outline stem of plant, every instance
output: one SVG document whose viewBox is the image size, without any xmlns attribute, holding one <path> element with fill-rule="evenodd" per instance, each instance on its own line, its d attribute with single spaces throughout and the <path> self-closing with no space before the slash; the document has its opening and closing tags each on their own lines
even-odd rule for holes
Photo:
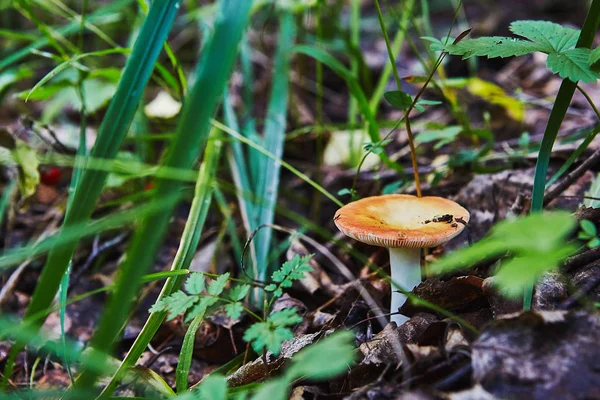
<svg viewBox="0 0 600 400">
<path fill-rule="evenodd" d="M 545 130 L 536 166 L 532 196 L 531 208 L 531 212 L 541 212 L 543 208 L 543 202 L 547 171 L 550 157 L 553 145 L 561 125 L 577 86 L 577 83 L 564 78 L 561 84 Z M 593 0 L 589 9 L 576 47 L 583 47 L 588 48 L 592 45 L 595 34 L 600 23 L 600 0 Z M 533 291 L 533 281 L 530 286 L 525 289 L 523 301 L 523 310 L 530 310 Z"/>
</svg>

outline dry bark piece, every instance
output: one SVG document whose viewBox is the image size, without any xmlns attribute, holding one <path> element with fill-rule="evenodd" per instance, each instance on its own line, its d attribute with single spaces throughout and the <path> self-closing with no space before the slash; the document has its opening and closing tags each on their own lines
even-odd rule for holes
<svg viewBox="0 0 600 400">
<path fill-rule="evenodd" d="M 568 298 L 568 288 L 566 279 L 562 274 L 554 272 L 544 274 L 536 284 L 533 300 L 533 309 L 538 310 L 554 310 L 564 301 Z"/>
<path fill-rule="evenodd" d="M 291 340 L 286 341 L 282 344 L 280 353 L 276 358 L 269 352 L 267 352 L 267 360 L 270 373 L 280 369 L 286 361 L 290 360 L 292 356 L 307 346 L 313 343 L 322 333 L 315 333 L 298 336 Z M 229 387 L 234 387 L 264 380 L 265 374 L 265 368 L 262 356 L 253 361 L 244 365 L 232 374 L 226 377 L 227 381 Z"/>
<path fill-rule="evenodd" d="M 452 239 L 462 231 L 469 220 L 469 212 L 458 204 L 450 200 L 434 196 L 422 197 L 400 194 L 392 194 L 365 198 L 345 205 L 336 212 L 334 221 L 339 230 L 353 239 L 372 245 L 389 248 L 390 257 L 391 279 L 405 290 L 410 291 L 421 282 L 420 260 L 422 248 L 436 247 Z M 390 311 L 394 313 L 406 302 L 406 295 L 397 291 L 392 291 Z M 408 316 L 394 314 L 390 320 L 399 325 L 408 321 Z"/>
<path fill-rule="evenodd" d="M 507 316 L 492 323 L 472 345 L 472 356 L 473 376 L 487 391 L 500 398 L 521 399 L 558 399 L 573 400 L 597 398 L 600 390 L 600 315 L 581 311 L 575 312 L 553 311 L 530 311 Z"/>
<path fill-rule="evenodd" d="M 394 324 L 389 324 L 371 340 L 360 345 L 359 349 L 363 353 L 364 357 L 361 363 L 363 365 L 373 364 L 378 365 L 392 363 L 399 363 L 399 358 L 398 353 L 401 349 L 402 344 L 414 343 L 422 333 L 426 330 L 428 326 L 436 321 L 437 317 L 433 315 L 425 313 L 419 313 L 412 318 L 407 322 L 399 327 Z"/>
</svg>

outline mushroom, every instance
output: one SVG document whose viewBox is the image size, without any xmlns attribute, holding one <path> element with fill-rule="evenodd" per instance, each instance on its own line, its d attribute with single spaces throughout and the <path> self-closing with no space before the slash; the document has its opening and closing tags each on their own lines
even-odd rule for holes
<svg viewBox="0 0 600 400">
<path fill-rule="evenodd" d="M 410 291 L 421 282 L 421 249 L 439 246 L 458 235 L 464 228 L 469 219 L 469 212 L 461 206 L 450 200 L 433 196 L 423 197 L 401 194 L 392 194 L 365 198 L 348 204 L 339 209 L 334 217 L 334 221 L 339 230 L 353 239 L 369 244 L 388 248 L 390 257 L 391 280 L 406 291 Z M 407 299 L 405 294 L 392 290 L 390 312 L 397 312 Z M 392 315 L 391 320 L 399 325 L 409 320 L 405 315 Z"/>
</svg>

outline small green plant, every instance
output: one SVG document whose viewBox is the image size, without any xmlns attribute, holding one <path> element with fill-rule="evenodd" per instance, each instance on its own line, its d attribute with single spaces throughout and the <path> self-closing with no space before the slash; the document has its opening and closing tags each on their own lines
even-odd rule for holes
<svg viewBox="0 0 600 400">
<path fill-rule="evenodd" d="M 590 248 L 594 248 L 600 246 L 600 238 L 598 238 L 598 234 L 597 229 L 593 222 L 586 220 L 582 220 L 580 223 L 580 227 L 581 229 L 578 235 L 578 238 L 586 242 L 586 246 Z"/>
<path fill-rule="evenodd" d="M 244 307 L 242 302 L 249 292 L 251 287 L 247 284 L 234 284 L 227 292 L 225 288 L 230 277 L 229 272 L 212 279 L 206 284 L 207 277 L 202 273 L 193 273 L 187 279 L 184 286 L 185 292 L 180 290 L 160 300 L 151 307 L 150 312 L 168 311 L 168 321 L 185 314 L 185 322 L 189 322 L 198 317 L 204 318 L 220 309 L 224 310 L 231 319 L 239 319 L 245 310 L 258 320 L 245 333 L 244 338 L 259 353 L 266 349 L 274 354 L 278 354 L 281 343 L 286 340 L 293 338 L 293 333 L 288 327 L 301 322 L 302 318 L 298 316 L 295 309 L 285 309 L 271 314 L 262 318 Z M 303 256 L 295 255 L 292 259 L 284 263 L 281 268 L 272 274 L 272 283 L 266 286 L 264 290 L 273 294 L 268 304 L 270 306 L 275 298 L 282 296 L 284 288 L 290 288 L 293 282 L 304 278 L 305 273 L 313 271 L 309 264 L 312 255 Z"/>
<path fill-rule="evenodd" d="M 522 295 L 524 288 L 534 285 L 537 280 L 543 273 L 557 269 L 561 262 L 568 256 L 576 251 L 577 246 L 565 240 L 567 236 L 576 226 L 575 220 L 571 214 L 562 212 L 542 213 L 533 214 L 526 217 L 504 221 L 496 225 L 488 236 L 474 245 L 455 252 L 430 266 L 430 270 L 435 274 L 445 273 L 473 266 L 478 263 L 492 259 L 503 259 L 495 272 L 495 283 L 503 294 L 512 299 Z"/>
</svg>

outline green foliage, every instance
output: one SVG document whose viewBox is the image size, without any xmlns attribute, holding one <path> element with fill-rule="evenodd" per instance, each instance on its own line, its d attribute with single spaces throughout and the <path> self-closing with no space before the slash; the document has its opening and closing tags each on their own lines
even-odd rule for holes
<svg viewBox="0 0 600 400">
<path fill-rule="evenodd" d="M 406 111 L 411 105 L 413 101 L 412 97 L 406 93 L 402 91 L 398 90 L 390 91 L 384 93 L 384 97 L 390 104 L 396 108 Z"/>
<path fill-rule="evenodd" d="M 591 51 L 589 59 L 589 65 L 591 70 L 597 73 L 600 73 L 600 47 L 597 47 Z"/>
<path fill-rule="evenodd" d="M 303 320 L 296 312 L 295 308 L 290 309 L 285 309 L 272 313 L 265 322 L 259 322 L 254 324 L 244 332 L 244 341 L 251 343 L 254 350 L 258 353 L 262 353 L 265 349 L 275 355 L 279 354 L 281 344 L 285 341 L 293 338 L 293 333 L 288 327 L 299 323 Z"/>
<path fill-rule="evenodd" d="M 575 48 L 581 31 L 546 21 L 515 21 L 510 25 L 510 29 L 513 33 L 526 39 L 496 36 L 462 40 L 455 44 L 445 44 L 440 40 L 424 38 L 433 42 L 431 46 L 432 50 L 442 50 L 454 55 L 461 55 L 465 59 L 475 56 L 485 56 L 489 58 L 502 57 L 520 56 L 536 52 L 548 53 L 547 66 L 552 72 L 572 81 L 595 82 L 600 76 L 591 66 L 597 70 L 598 52 L 593 53 L 589 48 Z"/>
<path fill-rule="evenodd" d="M 454 141 L 457 137 L 462 131 L 464 127 L 458 126 L 450 126 L 435 130 L 427 130 L 423 131 L 416 136 L 415 141 L 417 143 L 423 143 L 438 142 L 434 145 L 434 149 L 437 150 L 446 145 Z"/>
<path fill-rule="evenodd" d="M 265 291 L 272 292 L 274 297 L 280 297 L 283 293 L 283 288 L 291 287 L 294 281 L 303 279 L 305 274 L 305 273 L 314 271 L 313 270 L 309 263 L 313 256 L 312 254 L 301 257 L 297 254 L 290 260 L 285 262 L 280 269 L 274 272 L 271 278 L 273 282 L 265 287 Z"/>
<path fill-rule="evenodd" d="M 365 143 L 364 147 L 364 151 L 379 155 L 380 154 L 384 151 L 384 149 L 388 144 L 392 142 L 392 139 L 385 139 L 375 142 L 369 142 Z"/>
<path fill-rule="evenodd" d="M 348 331 L 338 331 L 307 347 L 293 356 L 289 368 L 279 377 L 270 380 L 260 385 L 251 397 L 248 389 L 243 391 L 238 391 L 234 394 L 228 391 L 225 377 L 217 374 L 206 377 L 194 392 L 188 393 L 178 396 L 175 400 L 209 399 L 213 400 L 240 399 L 250 398 L 252 400 L 283 400 L 288 398 L 289 387 L 297 380 L 303 378 L 309 378 L 313 380 L 325 380 L 339 375 L 348 369 L 356 359 L 353 343 L 353 334 Z"/>
<path fill-rule="evenodd" d="M 187 313 L 186 322 L 190 321 L 196 317 L 205 315 L 208 309 L 212 307 L 225 305 L 225 310 L 230 318 L 235 319 L 239 318 L 243 310 L 243 306 L 240 301 L 244 299 L 251 286 L 244 284 L 236 286 L 224 297 L 221 297 L 229 278 L 229 273 L 222 274 L 216 279 L 212 280 L 205 287 L 205 276 L 201 273 L 192 273 L 185 282 L 185 289 L 189 295 L 180 290 L 172 294 L 161 299 L 151 307 L 150 312 L 168 311 L 169 315 L 167 320 L 171 320 L 178 316 Z"/>
<path fill-rule="evenodd" d="M 515 298 L 522 295 L 524 288 L 534 284 L 543 273 L 556 269 L 564 259 L 575 251 L 576 246 L 564 240 L 575 226 L 575 219 L 568 212 L 552 212 L 554 213 L 534 214 L 526 217 L 504 221 L 495 226 L 487 237 L 471 247 L 457 251 L 431 265 L 432 273 L 438 274 L 452 271 L 472 266 L 483 261 L 495 258 L 505 258 L 495 273 L 495 283 L 506 296 Z"/>
<path fill-rule="evenodd" d="M 580 223 L 581 230 L 578 235 L 578 238 L 584 241 L 586 241 L 586 245 L 590 248 L 594 248 L 600 246 L 600 238 L 598 238 L 598 234 L 597 229 L 594 223 L 588 220 L 582 220 Z"/>
</svg>

